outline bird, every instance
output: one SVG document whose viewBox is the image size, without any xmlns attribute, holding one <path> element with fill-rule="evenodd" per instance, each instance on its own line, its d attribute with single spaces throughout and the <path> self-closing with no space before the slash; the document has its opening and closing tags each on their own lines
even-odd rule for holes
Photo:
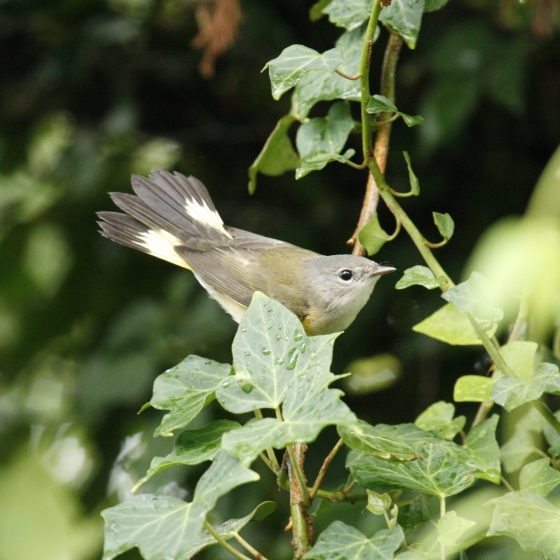
<svg viewBox="0 0 560 560">
<path fill-rule="evenodd" d="M 113 203 L 125 213 L 108 211 L 98 212 L 101 234 L 114 242 L 130 247 L 192 271 L 197 280 L 218 303 L 239 323 L 250 303 L 255 292 L 261 292 L 282 304 L 299 318 L 308 336 L 324 335 L 346 330 L 369 299 L 377 281 L 382 275 L 395 271 L 394 267 L 381 265 L 367 258 L 347 254 L 326 256 L 285 242 L 226 225 L 222 221 L 205 186 L 195 177 L 162 170 L 153 170 L 147 178 L 132 174 L 131 182 L 135 195 L 124 193 L 110 193 Z"/>
</svg>

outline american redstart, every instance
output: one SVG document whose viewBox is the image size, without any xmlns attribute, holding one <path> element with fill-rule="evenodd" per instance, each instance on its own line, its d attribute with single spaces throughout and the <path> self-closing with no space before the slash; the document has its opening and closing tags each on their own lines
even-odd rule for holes
<svg viewBox="0 0 560 560">
<path fill-rule="evenodd" d="M 308 335 L 328 334 L 345 330 L 368 300 L 380 275 L 394 271 L 393 267 L 380 265 L 363 257 L 348 255 L 325 256 L 284 242 L 224 225 L 205 187 L 198 179 L 164 171 L 153 171 L 149 178 L 132 175 L 132 187 L 137 196 L 120 193 L 111 193 L 112 200 L 125 214 L 114 212 L 100 212 L 102 235 L 116 242 L 147 253 L 192 271 L 199 282 L 218 303 L 239 323 L 255 292 L 259 291 L 280 302 L 299 317 Z"/>
</svg>

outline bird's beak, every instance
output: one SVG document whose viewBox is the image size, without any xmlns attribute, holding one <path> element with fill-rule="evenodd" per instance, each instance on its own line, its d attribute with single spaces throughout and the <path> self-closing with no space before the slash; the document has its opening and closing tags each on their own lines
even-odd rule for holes
<svg viewBox="0 0 560 560">
<path fill-rule="evenodd" d="M 395 268 L 391 266 L 383 266 L 379 265 L 377 269 L 373 274 L 372 272 L 372 276 L 379 276 L 396 271 L 396 268 Z"/>
</svg>

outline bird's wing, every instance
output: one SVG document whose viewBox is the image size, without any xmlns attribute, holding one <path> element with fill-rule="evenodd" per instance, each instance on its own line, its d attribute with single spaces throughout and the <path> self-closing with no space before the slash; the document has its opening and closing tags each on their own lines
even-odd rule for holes
<svg viewBox="0 0 560 560">
<path fill-rule="evenodd" d="M 184 247 L 175 247 L 176 252 L 203 281 L 235 301 L 246 307 L 250 304 L 254 291 L 260 291 L 282 303 L 300 317 L 306 315 L 307 305 L 303 286 L 300 281 L 301 266 L 304 261 L 317 254 L 288 244 L 276 245 L 272 248 L 264 249 L 257 249 L 233 246 L 216 248 L 205 251 L 194 251 Z M 243 238 L 243 244 L 255 246 L 262 241 L 250 238 L 253 234 Z M 263 238 L 266 245 L 270 240 Z"/>
</svg>

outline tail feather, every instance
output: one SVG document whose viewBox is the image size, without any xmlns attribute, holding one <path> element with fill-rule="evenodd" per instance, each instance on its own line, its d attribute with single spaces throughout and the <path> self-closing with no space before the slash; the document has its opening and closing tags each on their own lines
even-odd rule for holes
<svg viewBox="0 0 560 560">
<path fill-rule="evenodd" d="M 98 216 L 102 219 L 98 223 L 102 230 L 102 235 L 113 241 L 157 257 L 176 265 L 190 269 L 189 265 L 175 252 L 175 247 L 181 245 L 180 241 L 169 233 L 159 228 L 153 229 L 133 218 L 116 212 L 99 212 Z"/>
<path fill-rule="evenodd" d="M 172 174 L 165 171 L 153 171 L 149 179 L 137 176 L 132 176 L 132 185 L 136 195 L 120 193 L 110 193 L 114 203 L 127 215 L 113 212 L 100 212 L 102 233 L 111 240 L 147 253 L 183 267 L 191 268 L 177 252 L 175 248 L 182 247 L 198 250 L 205 250 L 225 245 L 233 238 L 231 234 L 225 227 L 204 185 L 193 177 L 186 177 L 179 173 Z"/>
</svg>

